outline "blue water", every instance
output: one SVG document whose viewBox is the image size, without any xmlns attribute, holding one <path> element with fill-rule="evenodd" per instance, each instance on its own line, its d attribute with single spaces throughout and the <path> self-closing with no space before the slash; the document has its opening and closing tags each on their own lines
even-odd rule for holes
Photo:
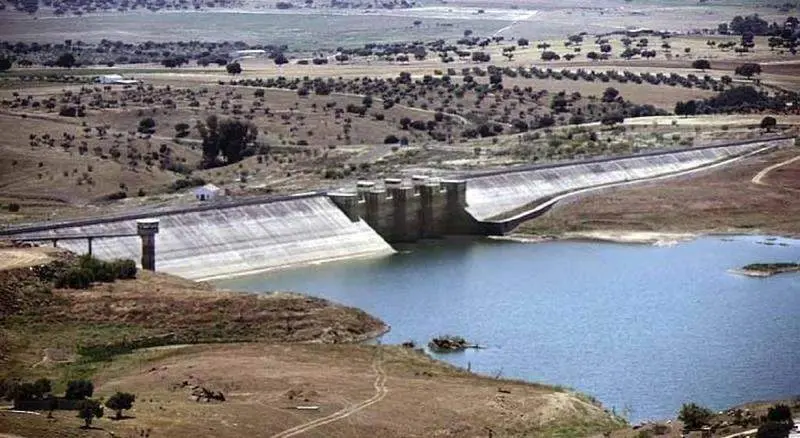
<svg viewBox="0 0 800 438">
<path fill-rule="evenodd" d="M 743 277 L 726 271 L 754 262 L 800 261 L 800 240 L 779 239 L 766 246 L 764 237 L 706 238 L 670 247 L 577 242 L 557 242 L 533 244 L 485 240 L 445 242 L 412 246 L 409 251 L 385 258 L 334 263 L 218 282 L 221 287 L 249 291 L 286 290 L 303 292 L 364 309 L 393 326 L 383 340 L 392 344 L 414 339 L 419 345 L 440 334 L 458 334 L 489 348 L 441 356 L 444 360 L 482 373 L 568 386 L 597 397 L 607 407 L 626 413 L 631 421 L 674 417 L 681 404 L 690 400 L 717 409 L 756 399 L 770 399 L 800 394 L 800 274 L 786 274 L 764 279 Z"/>
</svg>

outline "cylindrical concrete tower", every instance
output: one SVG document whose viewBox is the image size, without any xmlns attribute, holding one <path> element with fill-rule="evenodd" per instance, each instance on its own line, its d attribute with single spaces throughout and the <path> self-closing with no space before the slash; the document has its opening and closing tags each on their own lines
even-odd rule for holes
<svg viewBox="0 0 800 438">
<path fill-rule="evenodd" d="M 142 255 L 141 262 L 142 268 L 146 270 L 155 271 L 155 236 L 159 230 L 159 223 L 158 219 L 145 219 L 141 220 L 137 220 L 137 232 L 141 239 L 142 243 Z"/>
</svg>

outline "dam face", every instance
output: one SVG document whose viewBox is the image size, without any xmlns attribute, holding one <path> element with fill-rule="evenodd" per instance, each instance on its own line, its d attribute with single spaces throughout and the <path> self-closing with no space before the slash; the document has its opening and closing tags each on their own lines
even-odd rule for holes
<svg viewBox="0 0 800 438">
<path fill-rule="evenodd" d="M 250 205 L 236 206 L 156 216 L 161 224 L 156 240 L 155 264 L 160 271 L 196 280 L 208 279 L 282 267 L 342 258 L 393 253 L 393 249 L 362 220 L 352 221 L 327 196 L 322 195 Z M 30 236 L 87 235 L 136 233 L 136 219 L 105 222 L 80 226 L 65 226 L 50 230 L 30 234 Z M 138 236 L 94 240 L 93 254 L 102 259 L 126 258 L 140 260 L 140 244 Z M 58 246 L 79 253 L 87 252 L 86 241 L 78 240 L 58 241 Z M 24 241 L 25 233 L 14 237 Z"/>
<path fill-rule="evenodd" d="M 791 143 L 790 139 L 765 142 L 752 142 L 727 146 L 711 147 L 665 153 L 551 166 L 493 173 L 468 179 L 466 197 L 467 211 L 479 221 L 503 222 L 504 217 L 527 207 L 534 208 L 536 201 L 543 202 L 555 196 L 590 187 L 600 187 L 612 184 L 646 179 L 689 171 L 739 156 L 770 145 L 775 147 Z"/>
</svg>

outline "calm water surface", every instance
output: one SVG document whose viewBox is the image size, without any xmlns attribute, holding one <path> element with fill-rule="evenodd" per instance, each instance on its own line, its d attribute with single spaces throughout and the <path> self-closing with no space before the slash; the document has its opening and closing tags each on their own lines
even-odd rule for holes
<svg viewBox="0 0 800 438">
<path fill-rule="evenodd" d="M 393 326 L 383 342 L 397 343 L 411 339 L 423 344 L 436 334 L 458 334 L 489 348 L 439 357 L 460 366 L 470 365 L 474 371 L 568 386 L 596 396 L 608 407 L 627 412 L 631 420 L 672 417 L 683 402 L 694 401 L 719 409 L 741 402 L 800 394 L 800 275 L 790 274 L 763 279 L 734 275 L 726 271 L 752 262 L 800 260 L 800 241 L 781 239 L 769 242 L 764 237 L 706 238 L 670 247 L 574 242 L 531 244 L 488 240 L 440 242 L 409 247 L 409 251 L 385 258 L 332 263 L 219 282 L 220 287 L 250 291 L 279 290 L 301 291 L 364 309 Z"/>
</svg>

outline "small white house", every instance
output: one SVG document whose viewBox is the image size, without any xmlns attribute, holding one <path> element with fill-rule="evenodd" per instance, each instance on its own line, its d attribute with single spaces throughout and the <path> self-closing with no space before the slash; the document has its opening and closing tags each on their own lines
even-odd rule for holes
<svg viewBox="0 0 800 438">
<path fill-rule="evenodd" d="M 222 192 L 221 188 L 211 183 L 205 185 L 194 190 L 194 195 L 198 201 L 210 201 L 216 198 Z"/>
</svg>

